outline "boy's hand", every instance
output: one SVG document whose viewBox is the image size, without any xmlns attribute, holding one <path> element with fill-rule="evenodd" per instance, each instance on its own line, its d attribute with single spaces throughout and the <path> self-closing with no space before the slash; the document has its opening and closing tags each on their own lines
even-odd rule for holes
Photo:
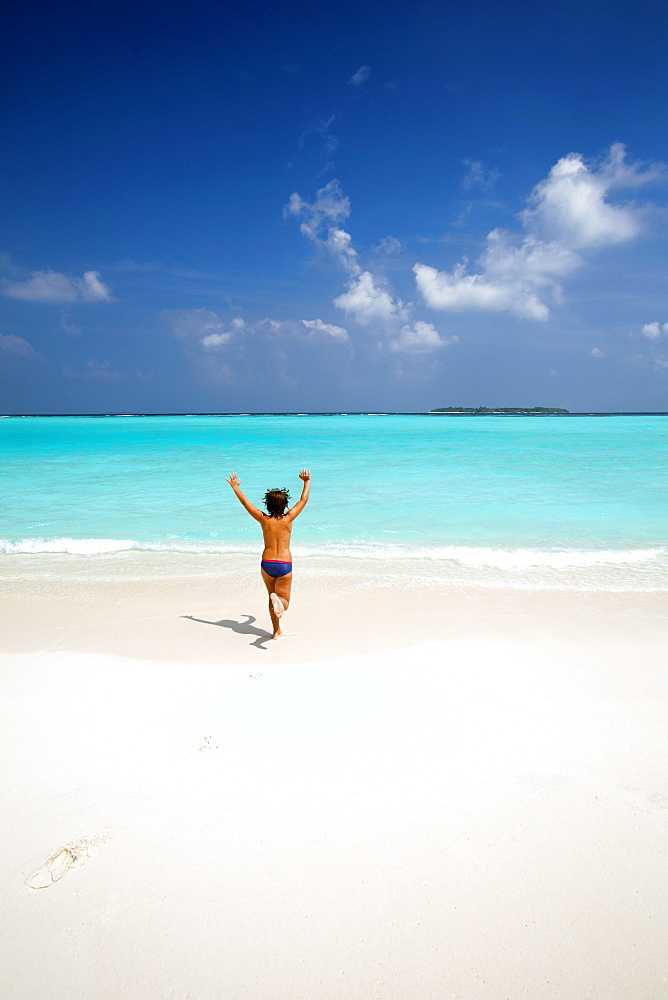
<svg viewBox="0 0 668 1000">
<path fill-rule="evenodd" d="M 236 473 L 232 473 L 226 481 L 229 483 L 232 488 L 240 486 L 240 480 Z"/>
<path fill-rule="evenodd" d="M 299 478 L 306 482 L 310 480 L 310 471 L 306 469 L 303 469 L 299 474 Z"/>
</svg>

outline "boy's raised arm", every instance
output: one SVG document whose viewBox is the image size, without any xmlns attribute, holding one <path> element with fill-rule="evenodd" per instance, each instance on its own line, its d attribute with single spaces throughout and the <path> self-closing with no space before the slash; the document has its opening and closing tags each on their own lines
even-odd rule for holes
<svg viewBox="0 0 668 1000">
<path fill-rule="evenodd" d="M 229 483 L 240 502 L 252 517 L 260 522 L 264 516 L 262 512 L 246 498 L 240 488 L 240 481 L 236 473 L 232 473 L 226 481 Z"/>
<path fill-rule="evenodd" d="M 293 519 L 300 514 L 309 499 L 310 491 L 310 470 L 304 468 L 299 474 L 299 478 L 303 480 L 303 487 L 301 497 L 297 502 L 288 512 L 288 516 Z"/>
</svg>

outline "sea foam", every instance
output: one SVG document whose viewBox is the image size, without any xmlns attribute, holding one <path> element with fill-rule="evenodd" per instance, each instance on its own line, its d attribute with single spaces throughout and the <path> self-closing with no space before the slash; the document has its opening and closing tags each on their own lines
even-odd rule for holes
<svg viewBox="0 0 668 1000">
<path fill-rule="evenodd" d="M 352 542 L 345 544 L 324 544 L 316 547 L 293 545 L 293 553 L 300 559 L 328 558 L 393 561 L 398 560 L 448 562 L 471 568 L 491 568 L 508 571 L 540 567 L 556 570 L 602 566 L 621 566 L 653 562 L 668 555 L 668 548 L 615 549 L 593 550 L 564 549 L 546 550 L 531 548 L 504 549 L 500 548 L 464 546 L 418 546 Z M 195 542 L 178 539 L 167 541 L 144 541 L 129 539 L 61 537 L 50 538 L 0 539 L 0 554 L 67 554 L 83 556 L 98 556 L 133 550 L 149 552 L 180 552 L 210 554 L 244 554 L 259 553 L 259 544 L 217 544 L 210 541 Z"/>
</svg>

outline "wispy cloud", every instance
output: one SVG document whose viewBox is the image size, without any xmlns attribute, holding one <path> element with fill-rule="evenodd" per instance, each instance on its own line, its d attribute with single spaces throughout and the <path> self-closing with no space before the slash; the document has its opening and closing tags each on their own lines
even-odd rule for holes
<svg viewBox="0 0 668 1000">
<path fill-rule="evenodd" d="M 249 341 L 259 334 L 296 341 L 321 336 L 327 340 L 342 342 L 349 340 L 346 328 L 324 322 L 320 318 L 295 321 L 266 318 L 251 323 L 237 316 L 226 323 L 215 311 L 205 309 L 184 309 L 179 310 L 165 310 L 164 314 L 175 336 L 182 340 L 191 351 L 208 353 L 217 352 L 240 345 L 244 341 Z"/>
<path fill-rule="evenodd" d="M 322 137 L 325 151 L 330 154 L 334 152 L 339 143 L 338 137 L 330 133 L 330 129 L 337 117 L 333 114 L 326 118 L 322 118 L 307 127 L 302 133 L 299 138 L 299 147 L 302 148 L 310 135 L 318 135 Z"/>
<path fill-rule="evenodd" d="M 287 204 L 284 208 L 284 216 L 302 217 L 300 230 L 305 237 L 317 242 L 322 225 L 338 223 L 346 219 L 350 213 L 350 200 L 343 192 L 338 180 L 334 179 L 316 192 L 316 199 L 312 202 L 307 202 L 296 192 L 292 193 Z"/>
<path fill-rule="evenodd" d="M 28 341 L 21 337 L 11 334 L 4 335 L 0 333 L 0 352 L 17 356 L 26 357 L 38 357 L 38 353 L 34 349 Z"/>
<path fill-rule="evenodd" d="M 77 336 L 81 334 L 81 328 L 71 322 L 68 310 L 61 316 L 61 327 L 65 333 L 66 333 L 70 336 Z"/>
<path fill-rule="evenodd" d="M 82 277 L 71 276 L 51 270 L 33 272 L 28 280 L 5 284 L 2 290 L 3 294 L 15 299 L 30 301 L 55 303 L 74 302 L 103 302 L 111 300 L 111 290 L 100 278 L 100 271 L 86 271 Z"/>
<path fill-rule="evenodd" d="M 401 252 L 404 248 L 400 240 L 392 236 L 389 235 L 382 238 L 373 248 L 375 252 L 389 256 L 395 255 Z"/>
<path fill-rule="evenodd" d="M 351 348 L 347 329 L 318 319 L 278 320 L 266 317 L 251 323 L 237 316 L 227 322 L 215 312 L 205 309 L 165 310 L 164 315 L 173 333 L 183 344 L 185 355 L 197 378 L 203 383 L 237 385 L 241 382 L 255 384 L 260 373 L 287 387 L 293 387 L 298 383 L 291 368 L 306 369 L 308 381 L 313 372 L 308 359 L 312 357 L 329 365 L 332 372 L 341 366 L 343 358 Z"/>
<path fill-rule="evenodd" d="M 79 370 L 74 370 L 64 365 L 63 372 L 67 377 L 74 378 L 86 378 L 98 380 L 107 380 L 111 381 L 120 379 L 121 375 L 119 371 L 114 368 L 108 360 L 104 360 L 93 358 L 87 361 L 85 367 Z"/>
<path fill-rule="evenodd" d="M 466 173 L 461 183 L 461 187 L 465 190 L 470 190 L 475 188 L 479 188 L 483 190 L 488 190 L 494 186 L 500 177 L 500 173 L 496 168 L 488 167 L 481 161 L 468 159 L 465 158 L 462 162 L 467 169 Z"/>
<path fill-rule="evenodd" d="M 363 65 L 356 70 L 348 80 L 348 84 L 355 87 L 358 87 L 365 83 L 369 78 L 371 74 L 371 70 L 369 66 Z"/>
<path fill-rule="evenodd" d="M 174 333 L 178 338 L 190 342 L 198 342 L 205 347 L 210 346 L 217 346 L 227 342 L 231 337 L 232 331 L 224 331 L 225 323 L 217 313 L 211 310 L 200 308 L 195 309 L 166 310 L 165 314 Z M 238 321 L 243 325 L 243 320 Z"/>
<path fill-rule="evenodd" d="M 187 360 L 204 381 L 231 383 L 233 376 L 232 368 L 225 359 L 220 359 L 219 354 L 232 341 L 234 334 L 243 329 L 244 321 L 239 318 L 237 327 L 233 325 L 234 321 L 226 325 L 222 317 L 214 311 L 203 308 L 190 309 L 164 310 L 163 314 L 175 337 L 182 342 Z"/>
<path fill-rule="evenodd" d="M 649 367 L 659 372 L 668 372 L 668 355 L 661 353 L 654 353 L 650 354 L 637 354 L 625 357 L 626 362 L 639 366 Z"/>
<path fill-rule="evenodd" d="M 549 317 L 551 303 L 560 299 L 562 280 L 585 263 L 584 254 L 626 242 L 638 236 L 643 229 L 643 212 L 634 202 L 612 203 L 607 196 L 618 190 L 634 188 L 665 177 L 663 165 L 642 166 L 626 163 L 624 146 L 615 143 L 605 161 L 597 166 L 588 165 L 580 154 L 572 153 L 560 159 L 529 196 L 527 208 L 519 215 L 524 234 L 495 229 L 489 233 L 475 273 L 468 273 L 468 260 L 461 261 L 450 271 L 443 272 L 419 262 L 414 267 L 417 286 L 426 304 L 437 310 L 469 310 L 506 311 L 523 318 L 544 321 Z"/>
</svg>

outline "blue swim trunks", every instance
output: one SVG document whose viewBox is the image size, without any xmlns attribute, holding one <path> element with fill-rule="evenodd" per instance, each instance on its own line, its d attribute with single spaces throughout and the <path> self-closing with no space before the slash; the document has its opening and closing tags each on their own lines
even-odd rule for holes
<svg viewBox="0 0 668 1000">
<path fill-rule="evenodd" d="M 292 563 L 272 560 L 261 560 L 261 569 L 270 576 L 276 578 L 282 577 L 292 572 Z"/>
</svg>

